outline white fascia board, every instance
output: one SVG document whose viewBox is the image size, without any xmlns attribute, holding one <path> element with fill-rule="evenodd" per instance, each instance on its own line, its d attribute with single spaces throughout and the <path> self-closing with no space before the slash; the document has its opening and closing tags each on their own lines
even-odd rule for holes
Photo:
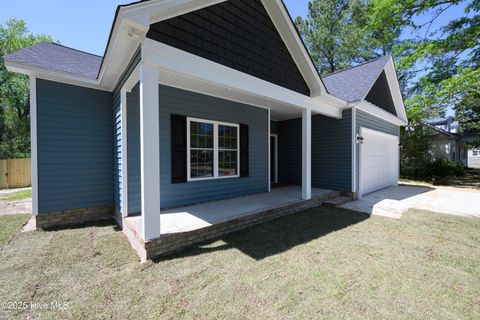
<svg viewBox="0 0 480 320">
<path fill-rule="evenodd" d="M 407 123 L 408 121 L 402 96 L 394 64 L 392 56 L 390 58 L 386 65 L 384 69 L 386 74 L 387 80 L 392 96 L 397 114 L 400 119 Z"/>
<path fill-rule="evenodd" d="M 373 104 L 365 100 L 360 100 L 360 101 L 352 103 L 351 104 L 352 106 L 356 106 L 357 110 L 359 110 L 367 113 L 388 122 L 399 126 L 404 126 L 408 123 L 392 114 Z"/>
<path fill-rule="evenodd" d="M 161 1 L 154 1 L 144 2 L 123 8 L 123 13 L 122 11 L 123 18 L 135 20 L 138 20 L 138 17 L 144 16 L 148 17 L 148 25 L 165 20 L 210 6 L 226 1 L 228 0 L 163 0 Z"/>
<path fill-rule="evenodd" d="M 144 39 L 142 46 L 142 58 L 144 62 L 154 65 L 162 69 L 177 73 L 190 78 L 202 81 L 229 89 L 288 105 L 301 110 L 305 109 L 309 109 L 313 112 L 340 119 L 342 116 L 342 108 L 301 94 L 242 72 L 186 52 L 150 39 Z"/>
<path fill-rule="evenodd" d="M 63 72 L 54 71 L 50 69 L 39 67 L 21 63 L 16 61 L 5 59 L 4 62 L 6 67 L 8 71 L 27 75 L 42 79 L 64 83 L 90 88 L 107 91 L 111 91 L 110 89 L 105 87 L 101 86 L 98 80 L 86 77 L 71 74 Z"/>
<path fill-rule="evenodd" d="M 263 5 L 270 17 L 296 64 L 307 83 L 311 91 L 311 96 L 315 97 L 327 94 L 327 91 L 320 77 L 316 68 L 312 62 L 310 57 L 291 20 L 281 0 L 262 0 Z"/>
</svg>

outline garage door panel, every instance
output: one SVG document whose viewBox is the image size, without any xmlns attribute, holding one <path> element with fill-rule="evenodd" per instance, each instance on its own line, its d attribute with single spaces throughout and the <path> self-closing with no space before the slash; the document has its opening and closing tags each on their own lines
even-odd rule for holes
<svg viewBox="0 0 480 320">
<path fill-rule="evenodd" d="M 398 137 L 391 135 L 368 129 L 362 128 L 361 133 L 364 139 L 364 143 L 360 145 L 360 190 L 362 194 L 369 193 L 396 184 L 398 180 L 398 159 L 399 154 L 398 143 Z"/>
</svg>

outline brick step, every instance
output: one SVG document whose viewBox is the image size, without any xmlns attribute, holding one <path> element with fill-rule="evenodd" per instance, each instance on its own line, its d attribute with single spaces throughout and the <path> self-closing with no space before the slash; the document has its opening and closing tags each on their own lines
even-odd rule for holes
<svg viewBox="0 0 480 320">
<path fill-rule="evenodd" d="M 351 197 L 341 196 L 337 196 L 337 197 L 327 200 L 323 202 L 323 205 L 330 207 L 338 207 L 352 200 L 352 198 Z"/>
</svg>

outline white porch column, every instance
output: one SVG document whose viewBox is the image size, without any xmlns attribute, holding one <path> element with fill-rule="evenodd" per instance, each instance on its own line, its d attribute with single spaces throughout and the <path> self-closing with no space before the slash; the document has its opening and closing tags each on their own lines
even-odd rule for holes
<svg viewBox="0 0 480 320">
<path fill-rule="evenodd" d="M 302 112 L 302 199 L 307 200 L 311 199 L 311 109 L 303 109 Z"/>
<path fill-rule="evenodd" d="M 159 118 L 159 69 L 142 61 L 139 67 L 140 95 L 140 119 L 141 153 L 141 188 L 142 236 L 144 240 L 149 240 L 160 237 L 160 151 Z"/>
</svg>

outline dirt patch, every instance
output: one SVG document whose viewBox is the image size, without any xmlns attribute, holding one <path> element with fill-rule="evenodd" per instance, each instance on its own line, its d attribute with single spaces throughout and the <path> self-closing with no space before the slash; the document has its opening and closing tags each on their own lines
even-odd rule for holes
<svg viewBox="0 0 480 320">
<path fill-rule="evenodd" d="M 0 215 L 9 215 L 14 214 L 31 213 L 32 211 L 32 201 L 30 197 L 29 199 L 25 199 L 16 201 L 0 201 Z"/>
</svg>

